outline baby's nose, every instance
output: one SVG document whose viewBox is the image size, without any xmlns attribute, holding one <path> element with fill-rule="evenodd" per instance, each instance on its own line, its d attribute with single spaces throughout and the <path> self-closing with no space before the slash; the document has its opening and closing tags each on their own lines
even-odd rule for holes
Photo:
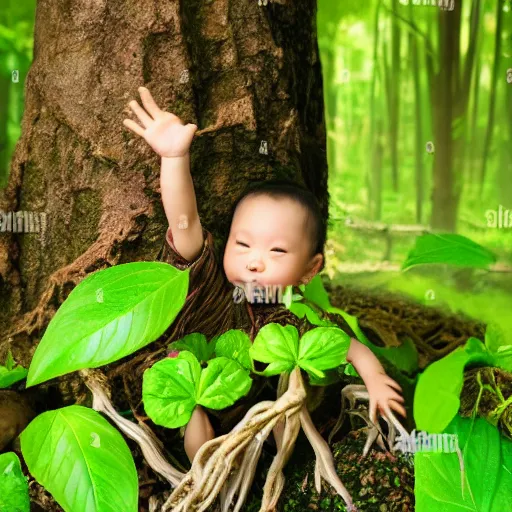
<svg viewBox="0 0 512 512">
<path fill-rule="evenodd" d="M 251 271 L 256 271 L 260 272 L 265 269 L 264 268 L 263 263 L 259 260 L 253 260 L 247 265 L 247 269 Z"/>
</svg>

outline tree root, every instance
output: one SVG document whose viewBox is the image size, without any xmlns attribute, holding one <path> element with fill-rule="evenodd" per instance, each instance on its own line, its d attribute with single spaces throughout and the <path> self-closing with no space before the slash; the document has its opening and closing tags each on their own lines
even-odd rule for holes
<svg viewBox="0 0 512 512">
<path fill-rule="evenodd" d="M 107 395 L 107 386 L 105 377 L 100 371 L 96 370 L 85 369 L 80 371 L 80 374 L 93 395 L 93 409 L 99 412 L 102 412 L 108 416 L 126 436 L 132 439 L 139 444 L 143 455 L 149 466 L 169 482 L 173 488 L 179 485 L 185 475 L 176 469 L 167 462 L 162 453 L 159 446 L 160 442 L 148 426 L 143 423 L 136 424 L 124 418 L 117 413 L 111 403 Z"/>
<path fill-rule="evenodd" d="M 315 472 L 315 488 L 319 494 L 321 491 L 321 476 L 333 487 L 344 500 L 346 504 L 347 512 L 353 512 L 357 510 L 353 503 L 350 495 L 338 476 L 334 466 L 334 459 L 331 451 L 327 443 L 316 429 L 306 408 L 302 407 L 300 414 L 300 421 L 303 429 L 315 452 L 316 457 Z"/>
<path fill-rule="evenodd" d="M 239 512 L 245 500 L 253 478 L 264 440 L 268 437 L 277 422 L 285 419 L 282 441 L 277 443 L 277 453 L 268 471 L 260 512 L 269 512 L 275 510 L 285 483 L 283 469 L 291 456 L 301 425 L 314 450 L 317 458 L 315 473 L 315 481 L 317 489 L 320 493 L 322 477 L 335 488 L 345 501 L 348 511 L 356 511 L 350 495 L 337 475 L 334 466 L 334 459 L 328 445 L 315 427 L 306 406 L 306 392 L 300 369 L 296 368 L 290 376 L 288 388 L 276 401 L 266 401 L 255 405 L 231 432 L 205 443 L 197 453 L 193 461 L 191 470 L 187 473 L 180 484 L 173 492 L 162 508 L 162 512 L 186 512 L 195 511 L 202 512 L 208 510 L 220 492 L 221 512 L 228 512 L 237 493 L 238 498 L 232 512 Z M 287 380 L 280 379 L 280 387 Z"/>
<path fill-rule="evenodd" d="M 371 420 L 367 409 L 355 409 L 355 404 L 357 400 L 369 401 L 369 393 L 364 385 L 351 384 L 344 387 L 341 392 L 341 409 L 339 417 L 328 438 L 328 444 L 331 444 L 333 436 L 338 432 L 342 425 L 345 417 L 345 413 L 355 416 L 361 417 L 367 425 L 365 428 L 368 433 L 368 437 L 363 450 L 363 457 L 367 455 L 373 443 L 376 442 L 384 450 L 386 450 L 383 440 L 386 436 L 382 431 L 379 424 L 374 424 Z M 408 434 L 406 430 L 392 413 L 389 408 L 385 415 L 382 416 L 388 426 L 388 432 L 387 441 L 392 454 L 394 450 L 394 442 L 397 430 L 403 436 Z M 346 411 L 345 401 L 348 400 L 350 405 L 350 410 Z M 355 427 L 351 417 L 351 424 L 353 430 Z"/>
</svg>

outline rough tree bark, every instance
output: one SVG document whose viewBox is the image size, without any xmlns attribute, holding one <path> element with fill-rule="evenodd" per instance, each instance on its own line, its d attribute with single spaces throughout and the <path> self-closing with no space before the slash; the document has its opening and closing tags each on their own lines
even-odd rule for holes
<svg viewBox="0 0 512 512">
<path fill-rule="evenodd" d="M 324 215 L 328 215 L 327 171 L 321 70 L 316 37 L 316 1 L 286 1 L 260 6 L 256 0 L 177 1 L 133 2 L 116 5 L 104 2 L 86 3 L 78 0 L 62 4 L 41 0 L 36 11 L 34 60 L 25 83 L 25 106 L 21 135 L 12 158 L 8 187 L 0 193 L 0 210 L 47 212 L 48 225 L 44 239 L 34 234 L 1 233 L 0 244 L 0 359 L 10 346 L 17 361 L 28 366 L 35 346 L 52 316 L 72 288 L 90 272 L 124 262 L 155 259 L 162 245 L 167 226 L 159 191 L 159 160 L 146 143 L 123 128 L 122 120 L 130 114 L 127 102 L 138 97 L 137 86 L 148 86 L 159 105 L 204 130 L 192 145 L 192 171 L 202 224 L 212 232 L 220 250 L 229 229 L 229 212 L 234 200 L 248 181 L 288 176 L 306 184 L 319 199 Z"/>
</svg>

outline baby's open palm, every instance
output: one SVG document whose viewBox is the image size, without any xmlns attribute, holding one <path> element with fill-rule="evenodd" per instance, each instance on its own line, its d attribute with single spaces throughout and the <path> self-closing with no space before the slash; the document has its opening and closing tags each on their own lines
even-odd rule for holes
<svg viewBox="0 0 512 512">
<path fill-rule="evenodd" d="M 145 110 L 141 108 L 136 100 L 130 101 L 129 105 L 144 127 L 144 128 L 131 119 L 124 119 L 123 124 L 130 130 L 144 138 L 157 154 L 163 157 L 177 157 L 187 155 L 193 138 L 198 126 L 191 124 L 184 125 L 180 118 L 174 114 L 163 111 L 158 107 L 147 88 L 143 87 L 139 87 L 139 91 Z"/>
</svg>

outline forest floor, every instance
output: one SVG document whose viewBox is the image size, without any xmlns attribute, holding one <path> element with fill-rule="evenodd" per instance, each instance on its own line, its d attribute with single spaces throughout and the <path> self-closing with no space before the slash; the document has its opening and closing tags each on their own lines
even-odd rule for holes
<svg viewBox="0 0 512 512">
<path fill-rule="evenodd" d="M 361 328 L 374 344 L 383 347 L 397 346 L 405 336 L 411 337 L 418 351 L 418 371 L 465 342 L 471 336 L 484 340 L 485 325 L 477 320 L 419 304 L 400 295 L 386 291 L 370 292 L 366 289 L 328 285 L 324 283 L 332 304 L 359 318 Z M 391 455 L 374 446 L 365 459 L 361 456 L 365 437 L 360 429 L 362 422 L 354 429 L 347 421 L 334 438 L 332 447 L 339 476 L 353 497 L 358 510 L 384 512 L 414 510 L 414 470 L 410 456 L 403 454 Z M 287 479 L 278 510 L 280 512 L 315 510 L 339 511 L 344 510 L 341 499 L 329 488 L 318 495 L 314 489 L 314 458 L 302 432 L 285 473 Z M 139 473 L 140 488 L 139 511 L 159 510 L 149 507 L 149 496 L 158 496 L 160 504 L 168 495 L 168 485 L 160 480 L 147 466 L 134 442 L 126 440 L 134 456 Z M 360 381 L 355 377 L 346 376 L 343 382 L 327 387 L 325 404 L 311 414 L 318 429 L 326 439 L 337 419 L 340 411 L 340 392 L 344 385 Z M 243 510 L 249 512 L 257 511 L 266 473 L 272 459 L 273 446 L 266 445 L 259 464 L 252 492 Z M 149 422 L 158 436 L 165 435 L 164 443 L 175 461 L 188 470 L 188 465 L 179 430 L 160 429 Z M 36 482 L 30 481 L 32 511 L 58 512 L 62 510 Z M 408 418 L 402 422 L 409 432 L 414 428 L 412 421 L 412 390 L 404 390 Z M 389 371 L 391 377 L 401 383 L 400 376 Z M 414 379 L 415 375 L 410 373 L 407 378 Z"/>
</svg>

